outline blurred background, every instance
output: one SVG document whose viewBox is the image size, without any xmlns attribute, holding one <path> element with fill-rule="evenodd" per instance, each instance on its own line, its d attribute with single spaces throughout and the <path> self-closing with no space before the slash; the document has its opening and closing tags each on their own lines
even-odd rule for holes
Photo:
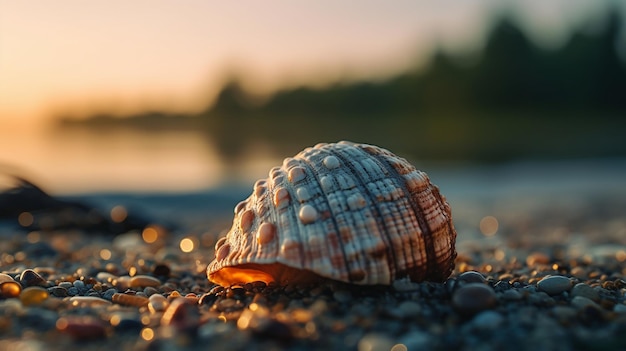
<svg viewBox="0 0 626 351">
<path fill-rule="evenodd" d="M 312 144 L 346 139 L 380 145 L 413 161 L 419 167 L 436 174 L 453 194 L 469 193 L 480 187 L 497 192 L 498 180 L 514 179 L 501 188 L 525 190 L 585 184 L 594 189 L 600 183 L 612 189 L 624 185 L 626 146 L 626 2 L 589 0 L 531 1 L 474 0 L 468 1 L 384 1 L 244 2 L 169 1 L 163 0 L 89 2 L 65 0 L 47 4 L 0 0 L 0 167 L 28 175 L 54 193 L 69 194 L 96 192 L 192 192 L 242 183 L 249 187 L 253 180 L 265 176 L 272 165 Z"/>
</svg>

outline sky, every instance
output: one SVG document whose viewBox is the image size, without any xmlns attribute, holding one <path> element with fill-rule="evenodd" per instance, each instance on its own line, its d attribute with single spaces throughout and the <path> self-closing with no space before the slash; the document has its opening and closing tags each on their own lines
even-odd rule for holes
<svg viewBox="0 0 626 351">
<path fill-rule="evenodd" d="M 50 134 L 50 125 L 61 115 L 80 117 L 96 112 L 121 115 L 155 110 L 190 113 L 205 110 L 225 82 L 235 76 L 242 77 L 244 86 L 256 94 L 268 94 L 278 89 L 302 85 L 321 86 L 347 80 L 382 80 L 426 64 L 436 47 L 459 53 L 481 50 L 485 34 L 501 13 L 510 13 L 536 43 L 548 47 L 562 45 L 568 38 L 569 29 L 601 15 L 609 1 L 587 0 L 398 0 L 393 2 L 378 0 L 255 1 L 159 0 L 58 0 L 54 1 L 0 0 L 0 175 L 5 165 L 21 167 L 54 190 L 69 192 L 129 189 L 136 190 L 204 188 L 227 178 L 219 154 L 206 139 L 190 134 L 155 135 L 147 133 Z M 266 174 L 263 157 L 256 155 L 248 167 L 257 167 L 250 174 Z"/>
<path fill-rule="evenodd" d="M 321 85 L 341 79 L 382 79 L 425 62 L 436 45 L 459 51 L 478 47 L 495 14 L 509 6 L 541 44 L 554 45 L 564 40 L 566 29 L 585 15 L 599 9 L 595 0 L 515 1 L 492 0 L 438 1 L 330 1 L 290 2 L 277 0 L 225 2 L 196 0 L 182 1 L 165 0 L 97 1 L 64 0 L 49 2 L 0 0 L 0 120 L 4 125 L 27 123 L 53 117 L 64 111 L 87 112 L 92 109 L 112 110 L 122 112 L 146 108 L 182 111 L 196 111 L 205 108 L 223 82 L 234 74 L 244 75 L 249 88 L 262 93 L 282 87 L 302 84 Z"/>
</svg>

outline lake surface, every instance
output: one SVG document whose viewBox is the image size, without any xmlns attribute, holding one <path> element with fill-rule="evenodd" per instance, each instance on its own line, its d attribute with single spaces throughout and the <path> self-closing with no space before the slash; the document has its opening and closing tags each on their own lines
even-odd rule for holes
<svg viewBox="0 0 626 351">
<path fill-rule="evenodd" d="M 252 147 L 240 161 L 228 160 L 205 134 L 191 130 L 145 131 L 121 128 L 96 131 L 81 128 L 64 130 L 60 132 L 45 128 L 38 131 L 18 132 L 0 129 L 0 165 L 10 172 L 14 170 L 34 180 L 51 193 L 70 194 L 119 192 L 134 193 L 172 193 L 204 191 L 222 187 L 250 187 L 254 180 L 265 177 L 272 166 L 279 165 L 284 157 L 292 155 L 277 155 L 260 145 Z M 493 165 L 453 164 L 423 164 L 413 159 L 417 167 L 426 171 L 452 201 L 470 198 L 516 198 L 537 197 L 552 199 L 556 196 L 578 197 L 602 192 L 615 195 L 626 194 L 626 159 L 589 159 L 562 161 L 523 161 Z"/>
</svg>

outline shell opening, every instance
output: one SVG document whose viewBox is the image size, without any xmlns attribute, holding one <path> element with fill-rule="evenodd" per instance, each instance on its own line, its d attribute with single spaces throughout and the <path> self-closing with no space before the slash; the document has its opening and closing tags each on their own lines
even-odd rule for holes
<svg viewBox="0 0 626 351">
<path fill-rule="evenodd" d="M 214 272 L 208 274 L 209 280 L 222 286 L 230 286 L 234 284 L 243 284 L 256 281 L 262 281 L 266 283 L 276 282 L 282 285 L 297 284 L 305 283 L 310 285 L 324 279 L 311 271 L 297 269 L 278 263 L 272 264 L 245 264 L 227 267 L 223 267 Z"/>
</svg>

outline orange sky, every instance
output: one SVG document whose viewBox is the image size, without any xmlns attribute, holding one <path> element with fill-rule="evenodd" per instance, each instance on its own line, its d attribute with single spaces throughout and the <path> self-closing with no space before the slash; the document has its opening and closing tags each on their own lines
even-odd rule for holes
<svg viewBox="0 0 626 351">
<path fill-rule="evenodd" d="M 140 112 L 144 109 L 192 112 L 205 108 L 224 81 L 235 71 L 244 77 L 248 87 L 262 93 L 299 84 L 321 85 L 347 79 L 378 79 L 388 77 L 427 62 L 434 46 L 460 51 L 478 48 L 495 15 L 505 8 L 512 12 L 536 42 L 542 45 L 557 45 L 565 40 L 568 27 L 580 23 L 582 19 L 602 13 L 602 2 L 595 0 L 427 0 L 285 1 L 127 0 L 88 1 L 60 0 L 47 2 L 0 0 L 0 174 L 4 165 L 17 166 L 53 191 L 74 192 L 101 190 L 177 190 L 206 188 L 232 176 L 225 174 L 218 150 L 212 147 L 209 140 L 186 134 L 148 135 L 123 133 L 68 134 L 50 133 L 46 128 L 53 117 L 65 112 L 71 115 L 87 114 L 91 111 L 114 113 Z M 244 174 L 265 175 L 265 154 L 259 153 L 245 166 L 254 168 Z"/>
<path fill-rule="evenodd" d="M 565 0 L 553 2 L 485 0 L 457 1 L 347 1 L 281 2 L 272 0 L 235 2 L 142 0 L 138 1 L 93 1 L 65 0 L 46 2 L 0 0 L 0 121 L 6 126 L 11 121 L 37 120 L 51 116 L 61 109 L 78 110 L 88 108 L 131 110 L 147 105 L 154 108 L 181 110 L 197 110 L 205 106 L 231 70 L 243 72 L 257 90 L 269 90 L 289 84 L 322 84 L 342 78 L 372 78 L 388 76 L 426 60 L 433 46 L 439 43 L 447 47 L 460 48 L 476 46 L 493 13 L 507 3 L 528 23 L 538 40 L 559 41 L 565 24 L 594 8 L 594 0 L 581 1 Z"/>
</svg>

